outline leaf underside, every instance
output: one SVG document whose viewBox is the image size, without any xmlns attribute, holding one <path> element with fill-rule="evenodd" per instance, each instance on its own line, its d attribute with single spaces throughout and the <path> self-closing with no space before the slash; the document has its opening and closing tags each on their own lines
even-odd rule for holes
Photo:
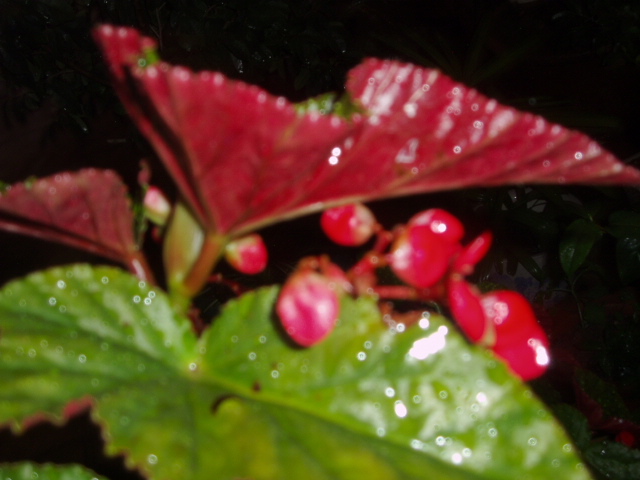
<svg viewBox="0 0 640 480">
<path fill-rule="evenodd" d="M 21 429 L 46 415 L 53 420 L 69 413 L 69 403 L 81 399 L 91 403 L 93 418 L 102 425 L 109 454 L 127 454 L 128 462 L 154 479 L 277 479 L 288 478 L 325 479 L 590 479 L 562 429 L 533 394 L 488 352 L 468 344 L 446 319 L 427 313 L 418 325 L 391 329 L 383 323 L 373 299 L 344 299 L 339 325 L 327 340 L 309 350 L 293 347 L 272 319 L 277 287 L 258 290 L 229 303 L 201 338 L 194 337 L 188 319 L 176 316 L 163 292 L 152 289 L 129 274 L 112 268 L 78 265 L 36 273 L 5 286 L 0 293 L 0 421 Z"/>
<path fill-rule="evenodd" d="M 45 480 L 103 480 L 104 478 L 80 466 L 74 465 L 57 466 L 48 464 L 40 465 L 28 462 L 23 463 L 0 465 L 0 480 L 32 480 L 36 479 Z"/>
<path fill-rule="evenodd" d="M 133 119 L 155 148 L 181 189 L 182 194 L 206 227 L 224 234 L 240 234 L 269 223 L 343 203 L 460 188 L 528 183 L 640 184 L 640 172 L 622 163 L 583 134 L 550 123 L 540 117 L 504 106 L 438 72 L 409 64 L 373 59 L 366 60 L 349 73 L 346 88 L 349 98 L 364 111 L 349 118 L 315 111 L 301 113 L 282 97 L 277 98 L 260 89 L 211 72 L 197 73 L 161 62 L 149 66 L 146 53 L 156 48 L 155 42 L 132 29 L 101 26 L 95 32 L 95 38 L 105 53 L 118 93 Z"/>
</svg>

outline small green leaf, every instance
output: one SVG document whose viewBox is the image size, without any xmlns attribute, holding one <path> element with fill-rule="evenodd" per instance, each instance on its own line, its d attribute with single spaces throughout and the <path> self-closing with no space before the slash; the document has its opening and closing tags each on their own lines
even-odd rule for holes
<svg viewBox="0 0 640 480">
<path fill-rule="evenodd" d="M 615 442 L 605 440 L 593 444 L 585 451 L 585 455 L 591 465 L 604 476 L 602 478 L 612 478 L 618 480 L 637 480 L 640 476 L 640 451 L 630 448 L 625 445 Z"/>
<path fill-rule="evenodd" d="M 293 346 L 272 316 L 278 288 L 257 290 L 232 301 L 198 341 L 187 320 L 173 313 L 166 295 L 141 284 L 132 276 L 116 269 L 76 266 L 40 272 L 6 285 L 0 293 L 0 421 L 19 426 L 38 412 L 59 416 L 68 402 L 82 397 L 92 402 L 94 419 L 103 426 L 109 454 L 127 454 L 128 463 L 152 479 L 187 478 L 191 480 L 251 478 L 255 480 L 302 478 L 311 480 L 390 479 L 549 479 L 584 480 L 590 478 L 563 430 L 536 397 L 489 352 L 470 345 L 444 317 L 426 314 L 418 326 L 387 328 L 373 299 L 344 299 L 340 323 L 328 340 L 306 350 Z"/>
<path fill-rule="evenodd" d="M 101 480 L 105 478 L 100 476 L 78 465 L 68 465 L 62 466 L 47 464 L 41 465 L 25 462 L 14 464 L 0 464 L 0 480 L 32 480 L 36 479 L 43 480 Z"/>
<path fill-rule="evenodd" d="M 603 231 L 598 225 L 583 219 L 578 219 L 569 225 L 564 233 L 559 246 L 560 259 L 562 267 L 569 278 L 573 278 L 578 269 L 583 265 L 593 247 L 603 235 Z"/>
</svg>

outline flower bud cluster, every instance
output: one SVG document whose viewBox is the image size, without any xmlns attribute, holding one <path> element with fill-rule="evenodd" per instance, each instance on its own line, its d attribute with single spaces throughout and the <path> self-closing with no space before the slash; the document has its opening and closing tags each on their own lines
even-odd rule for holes
<svg viewBox="0 0 640 480">
<path fill-rule="evenodd" d="M 548 341 L 547 336 L 536 320 L 532 307 L 522 295 L 509 291 L 495 291 L 484 294 L 464 279 L 486 254 L 491 244 L 492 236 L 487 231 L 465 246 L 462 241 L 465 235 L 464 225 L 455 216 L 441 209 L 430 209 L 413 216 L 406 225 L 387 233 L 382 229 L 369 209 L 359 203 L 327 210 L 322 216 L 321 225 L 328 237 L 338 244 L 352 246 L 362 245 L 374 235 L 378 234 L 378 242 L 359 264 L 346 273 L 325 258 L 305 260 L 284 285 L 277 306 L 277 311 L 286 331 L 297 344 L 311 346 L 327 337 L 335 326 L 339 315 L 340 295 L 354 292 L 358 294 L 374 292 L 383 297 L 427 299 L 447 302 L 459 326 L 470 340 L 491 349 L 508 364 L 513 372 L 525 380 L 533 379 L 543 374 L 549 364 Z M 374 270 L 387 265 L 408 287 L 378 286 Z"/>
</svg>

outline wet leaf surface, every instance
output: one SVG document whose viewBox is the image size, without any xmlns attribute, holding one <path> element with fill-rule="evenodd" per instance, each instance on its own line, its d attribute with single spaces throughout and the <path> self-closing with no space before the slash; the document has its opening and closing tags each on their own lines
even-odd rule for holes
<svg viewBox="0 0 640 480">
<path fill-rule="evenodd" d="M 4 465 L 0 464 L 0 480 L 32 480 L 36 479 L 49 480 L 100 480 L 105 477 L 98 476 L 92 472 L 79 466 L 73 465 L 60 466 L 54 465 L 41 465 L 25 462 L 21 463 Z"/>
<path fill-rule="evenodd" d="M 129 112 L 153 146 L 180 187 L 183 195 L 207 228 L 222 233 L 239 234 L 276 221 L 344 203 L 459 188 L 527 183 L 640 184 L 640 172 L 624 165 L 585 135 L 502 105 L 436 71 L 393 61 L 368 59 L 349 73 L 346 89 L 351 101 L 365 110 L 348 118 L 314 109 L 299 111 L 282 97 L 277 98 L 256 87 L 230 80 L 216 72 L 195 73 L 183 67 L 149 61 L 156 44 L 132 29 L 101 26 L 95 34 L 111 70 L 117 90 Z"/>
<path fill-rule="evenodd" d="M 278 288 L 265 288 L 233 300 L 199 340 L 193 334 L 188 320 L 174 314 L 165 295 L 120 270 L 80 265 L 37 273 L 9 284 L 0 291 L 0 420 L 18 427 L 71 413 L 79 398 L 92 404 L 93 416 L 104 428 L 109 454 L 127 453 L 129 462 L 155 479 L 188 478 L 196 480 L 213 478 L 401 479 L 589 479 L 577 453 L 556 421 L 526 386 L 513 377 L 490 353 L 469 345 L 448 321 L 436 315 L 426 315 L 416 326 L 388 329 L 372 299 L 344 300 L 340 324 L 327 340 L 307 350 L 292 346 L 272 319 Z"/>
</svg>

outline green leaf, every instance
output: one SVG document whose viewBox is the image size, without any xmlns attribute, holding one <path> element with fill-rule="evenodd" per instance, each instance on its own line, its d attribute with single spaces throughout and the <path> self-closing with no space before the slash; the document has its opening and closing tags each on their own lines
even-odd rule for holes
<svg viewBox="0 0 640 480">
<path fill-rule="evenodd" d="M 31 480 L 35 479 L 42 480 L 99 480 L 104 478 L 78 465 L 68 465 L 62 466 L 46 464 L 42 465 L 25 462 L 23 463 L 4 465 L 0 464 L 0 480 Z"/>
<path fill-rule="evenodd" d="M 559 246 L 560 259 L 562 267 L 569 278 L 573 278 L 578 269 L 583 265 L 593 247 L 603 235 L 603 231 L 598 225 L 583 219 L 578 219 L 571 223 L 567 228 L 564 233 Z"/>
<path fill-rule="evenodd" d="M 605 440 L 593 444 L 585 451 L 585 455 L 591 465 L 604 476 L 602 478 L 612 478 L 618 480 L 637 480 L 640 476 L 640 451 L 630 448 L 625 445 L 615 442 Z"/>
<path fill-rule="evenodd" d="M 0 292 L 0 420 L 20 426 L 31 416 L 44 412 L 59 416 L 68 402 L 80 398 L 92 399 L 94 417 L 104 428 L 108 454 L 126 453 L 129 463 L 155 479 L 186 478 L 190 480 L 248 478 L 258 480 L 291 478 L 320 479 L 537 479 L 558 478 L 577 480 L 590 478 L 563 430 L 534 395 L 488 352 L 470 345 L 443 317 L 426 314 L 418 326 L 387 328 L 374 301 L 368 298 L 344 299 L 339 325 L 328 340 L 310 349 L 296 348 L 284 336 L 272 314 L 278 288 L 257 290 L 229 303 L 210 329 L 197 341 L 188 321 L 172 312 L 167 297 L 117 269 L 76 266 L 40 272 L 9 284 Z"/>
</svg>

